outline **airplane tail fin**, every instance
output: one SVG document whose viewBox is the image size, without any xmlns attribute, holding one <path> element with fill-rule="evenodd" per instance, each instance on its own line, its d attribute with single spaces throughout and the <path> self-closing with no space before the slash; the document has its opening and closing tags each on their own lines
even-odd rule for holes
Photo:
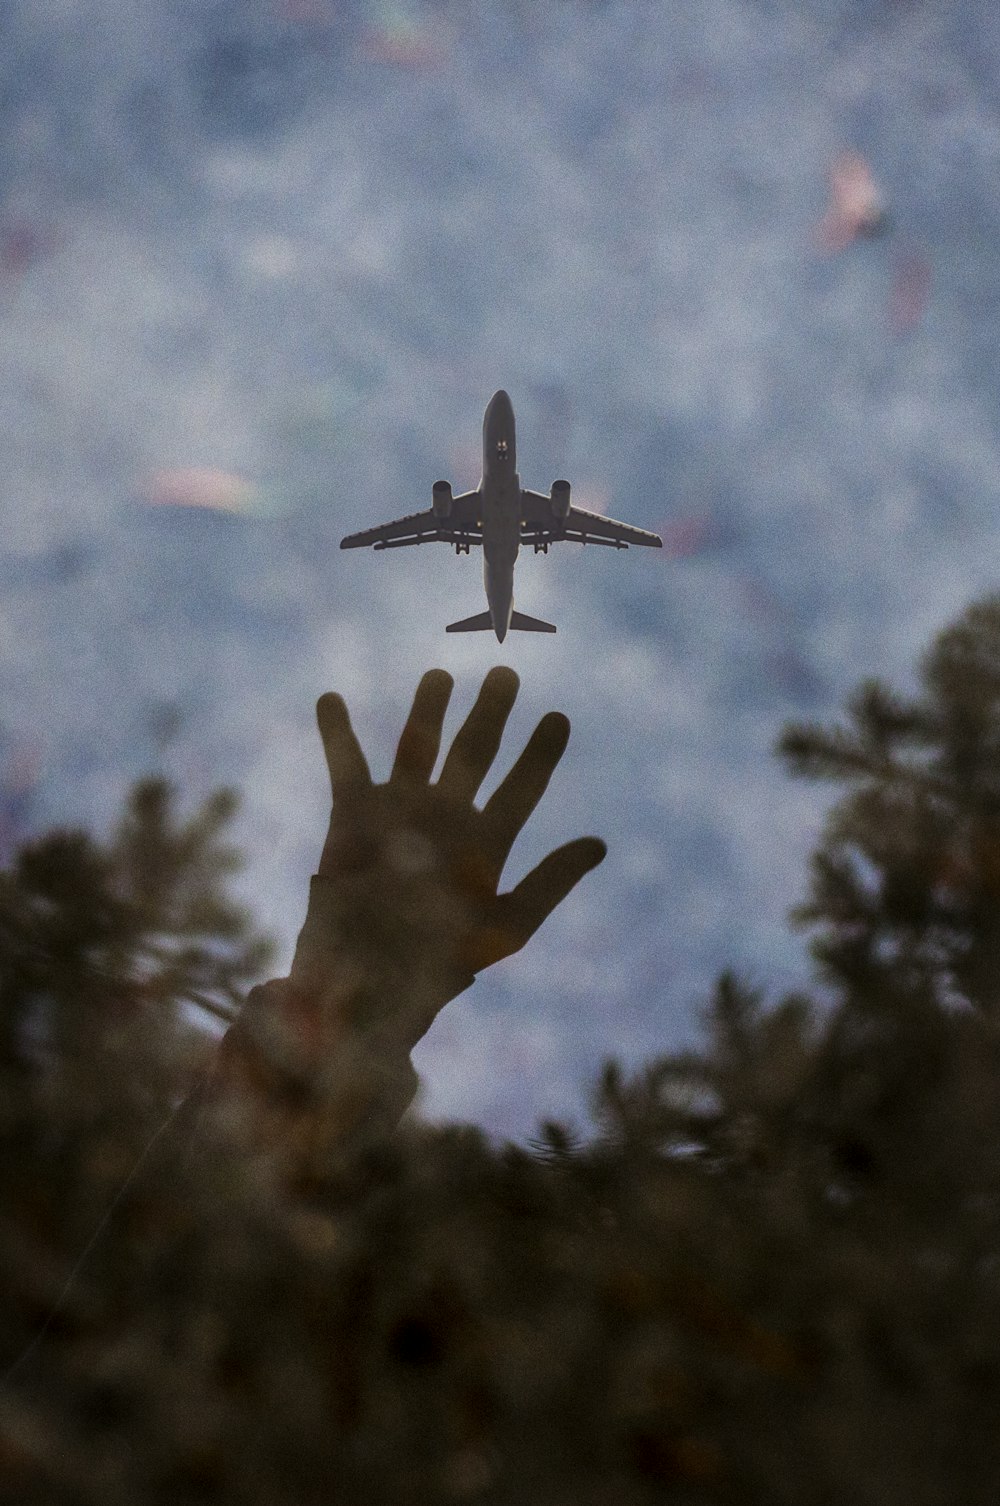
<svg viewBox="0 0 1000 1506">
<path fill-rule="evenodd" d="M 493 624 L 491 615 L 488 611 L 446 626 L 446 632 L 471 632 L 487 630 L 493 631 Z"/>
<path fill-rule="evenodd" d="M 457 632 L 494 631 L 494 626 L 491 615 L 488 611 L 448 625 L 445 630 L 450 633 Z M 509 627 L 514 630 L 549 633 L 555 633 L 557 629 L 554 625 L 513 610 Z"/>
<path fill-rule="evenodd" d="M 556 626 L 541 620 L 513 610 L 510 625 L 512 630 L 552 633 L 557 631 Z"/>
</svg>

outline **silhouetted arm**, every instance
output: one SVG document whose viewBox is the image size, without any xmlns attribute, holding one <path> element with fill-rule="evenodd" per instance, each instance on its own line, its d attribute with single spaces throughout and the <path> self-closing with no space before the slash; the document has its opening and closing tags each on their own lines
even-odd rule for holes
<svg viewBox="0 0 1000 1506">
<path fill-rule="evenodd" d="M 420 681 L 388 782 L 374 784 L 342 698 L 329 692 L 316 709 L 331 780 L 334 809 L 289 977 L 253 989 L 243 1014 L 222 1045 L 216 1089 L 235 1106 L 241 1099 L 258 1104 L 261 1130 L 308 1159 L 393 1128 L 411 1102 L 418 1083 L 408 1055 L 445 1004 L 466 988 L 480 970 L 519 950 L 582 876 L 602 860 L 606 847 L 596 838 L 578 838 L 553 852 L 507 894 L 498 893 L 500 877 L 514 841 L 542 796 L 567 744 L 570 723 L 559 712 L 544 715 L 510 772 L 480 810 L 473 802 L 494 760 L 520 683 L 511 669 L 495 668 L 485 678 L 478 699 L 447 753 L 437 782 L 431 782 L 453 680 L 444 670 L 431 670 Z"/>
</svg>

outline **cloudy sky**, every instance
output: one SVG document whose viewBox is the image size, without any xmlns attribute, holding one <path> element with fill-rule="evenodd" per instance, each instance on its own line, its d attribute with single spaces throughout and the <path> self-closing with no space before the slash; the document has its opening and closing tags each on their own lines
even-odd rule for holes
<svg viewBox="0 0 1000 1506">
<path fill-rule="evenodd" d="M 442 1017 L 416 1054 L 428 1115 L 463 1117 L 523 1138 L 543 1113 L 581 1114 L 581 1089 L 610 1052 L 631 1061 L 688 1040 L 716 972 L 732 963 L 775 996 L 810 977 L 803 942 L 785 926 L 829 792 L 790 783 L 771 754 L 787 718 L 829 718 L 864 674 L 908 685 L 930 635 L 996 582 L 1000 211 L 1000 17 L 985 0 L 714 0 L 694 8 L 684 0 L 452 0 L 158 0 L 15 0 L 0 11 L 3 129 L 0 157 L 0 415 L 5 459 L 0 497 L 0 761 L 9 821 L 28 832 L 64 820 L 106 830 L 133 777 L 163 769 L 194 799 L 223 782 L 242 789 L 243 890 L 288 963 L 326 824 L 326 776 L 312 708 L 324 688 L 345 693 L 376 772 L 384 775 L 419 673 L 440 663 L 458 680 L 448 726 L 457 726 L 490 664 L 512 663 L 523 685 L 504 748 L 511 757 L 544 710 L 562 708 L 574 723 L 569 753 L 512 859 L 512 879 L 560 841 L 593 831 L 611 852 L 521 956 L 497 968 Z M 557 636 L 445 637 L 445 623 L 482 610 L 481 561 L 437 550 L 340 554 L 341 535 L 427 505 L 434 478 L 475 486 L 484 403 L 499 385 L 514 398 L 522 482 L 539 490 L 566 474 L 577 501 L 664 533 L 664 552 L 559 549 L 518 563 L 517 606 L 559 624 Z M 883 215 L 880 235 L 857 235 L 831 212 L 831 173 L 861 156 L 859 223 Z"/>
</svg>

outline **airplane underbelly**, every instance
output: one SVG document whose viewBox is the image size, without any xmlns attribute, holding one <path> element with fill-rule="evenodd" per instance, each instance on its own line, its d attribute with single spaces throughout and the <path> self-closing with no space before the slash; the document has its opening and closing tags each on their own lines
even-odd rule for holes
<svg viewBox="0 0 1000 1506">
<path fill-rule="evenodd" d="M 487 596 L 495 613 L 499 608 L 500 615 L 507 617 L 513 592 L 513 579 L 514 567 L 519 548 L 519 526 L 516 521 L 503 516 L 484 519 L 484 546 L 483 551 L 484 583 Z"/>
<path fill-rule="evenodd" d="M 511 563 L 516 559 L 520 545 L 520 529 L 516 528 L 496 532 L 490 542 L 489 554 L 495 559 Z"/>
<path fill-rule="evenodd" d="M 508 508 L 484 508 L 483 527 L 484 543 L 492 553 L 512 558 L 516 557 L 520 543 L 520 520 L 516 510 Z"/>
<path fill-rule="evenodd" d="M 484 557 L 484 581 L 488 590 L 495 588 L 501 588 L 512 582 L 513 576 L 513 559 L 509 557 L 494 558 Z"/>
<path fill-rule="evenodd" d="M 488 589 L 508 589 L 513 569 L 520 547 L 520 488 L 512 486 L 496 490 L 487 488 L 483 501 L 483 536 L 484 578 Z"/>
</svg>

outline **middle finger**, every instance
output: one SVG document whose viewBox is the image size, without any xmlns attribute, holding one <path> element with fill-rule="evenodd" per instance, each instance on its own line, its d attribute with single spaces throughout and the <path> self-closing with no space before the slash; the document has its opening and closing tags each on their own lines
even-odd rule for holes
<svg viewBox="0 0 1000 1506">
<path fill-rule="evenodd" d="M 456 736 L 446 758 L 438 787 L 456 799 L 473 801 L 496 755 L 504 729 L 519 688 L 519 678 L 511 668 L 499 666 L 490 670 L 486 676 L 474 706 Z"/>
<path fill-rule="evenodd" d="M 450 674 L 440 669 L 432 669 L 423 676 L 416 691 L 410 713 L 399 741 L 390 780 L 395 781 L 406 778 L 421 782 L 429 781 L 439 751 L 443 721 L 454 682 Z"/>
</svg>

